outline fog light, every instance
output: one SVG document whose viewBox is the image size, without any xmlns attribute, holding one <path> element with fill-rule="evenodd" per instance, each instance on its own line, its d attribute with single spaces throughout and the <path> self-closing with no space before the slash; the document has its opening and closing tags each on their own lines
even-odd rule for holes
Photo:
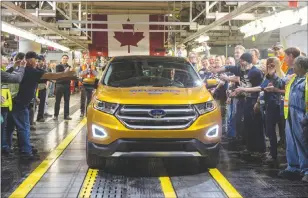
<svg viewBox="0 0 308 198">
<path fill-rule="evenodd" d="M 107 135 L 106 131 L 102 128 L 98 126 L 93 124 L 92 127 L 92 131 L 93 137 L 98 138 L 103 138 L 107 137 Z"/>
<path fill-rule="evenodd" d="M 214 137 L 218 137 L 219 127 L 219 125 L 216 125 L 208 129 L 208 131 L 206 133 L 206 137 L 213 138 Z"/>
</svg>

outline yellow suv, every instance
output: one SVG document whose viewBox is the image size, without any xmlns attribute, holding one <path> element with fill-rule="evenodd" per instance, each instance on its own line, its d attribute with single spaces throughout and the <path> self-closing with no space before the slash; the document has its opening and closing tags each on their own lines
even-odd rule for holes
<svg viewBox="0 0 308 198">
<path fill-rule="evenodd" d="M 103 168 L 108 157 L 124 157 L 128 156 L 141 157 L 187 157 L 192 156 L 199 157 L 201 164 L 205 163 L 210 167 L 215 167 L 219 161 L 219 153 L 221 134 L 221 115 L 216 103 L 192 65 L 185 58 L 171 57 L 139 56 L 114 57 L 106 67 L 101 78 L 96 85 L 96 90 L 87 111 L 87 145 L 86 150 L 88 166 L 92 168 Z"/>
</svg>

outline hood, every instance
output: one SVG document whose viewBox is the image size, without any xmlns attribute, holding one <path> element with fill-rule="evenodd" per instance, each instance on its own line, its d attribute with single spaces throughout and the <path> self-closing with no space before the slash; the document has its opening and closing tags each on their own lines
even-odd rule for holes
<svg viewBox="0 0 308 198">
<path fill-rule="evenodd" d="M 157 87 L 138 87 L 122 88 L 108 87 L 100 84 L 95 94 L 96 98 L 100 100 L 113 103 L 126 104 L 195 104 L 205 102 L 213 99 L 211 95 L 204 86 L 197 87 L 191 88 L 177 88 L 165 87 L 161 88 Z"/>
</svg>

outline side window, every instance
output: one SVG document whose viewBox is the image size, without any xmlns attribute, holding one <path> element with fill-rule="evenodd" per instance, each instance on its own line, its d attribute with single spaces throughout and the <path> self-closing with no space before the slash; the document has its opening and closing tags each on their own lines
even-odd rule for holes
<svg viewBox="0 0 308 198">
<path fill-rule="evenodd" d="M 113 70 L 113 68 L 111 64 L 107 71 L 104 79 L 104 84 L 108 85 L 107 84 L 108 79 L 110 79 L 111 74 Z"/>
</svg>

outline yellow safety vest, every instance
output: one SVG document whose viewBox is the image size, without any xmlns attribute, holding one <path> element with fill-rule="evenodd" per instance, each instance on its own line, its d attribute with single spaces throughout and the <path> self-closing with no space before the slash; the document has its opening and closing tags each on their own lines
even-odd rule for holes
<svg viewBox="0 0 308 198">
<path fill-rule="evenodd" d="M 291 86 L 293 83 L 296 77 L 297 76 L 293 76 L 289 82 L 286 86 L 285 92 L 284 105 L 284 116 L 286 120 L 288 118 L 289 106 L 289 99 Z M 306 112 L 308 112 L 308 74 L 306 74 L 305 85 L 305 100 L 306 108 Z"/>
<path fill-rule="evenodd" d="M 2 84 L 1 87 L 1 107 L 5 107 L 10 109 L 8 110 L 11 111 L 12 109 L 12 98 L 10 90 L 8 85 L 6 84 Z"/>
</svg>

